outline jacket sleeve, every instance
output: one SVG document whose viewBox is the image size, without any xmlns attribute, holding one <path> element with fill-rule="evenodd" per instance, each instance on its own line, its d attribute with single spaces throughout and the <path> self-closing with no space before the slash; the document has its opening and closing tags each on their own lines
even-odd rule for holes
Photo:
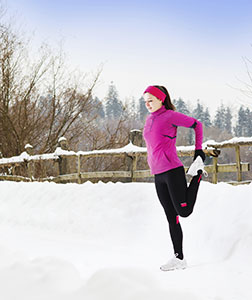
<svg viewBox="0 0 252 300">
<path fill-rule="evenodd" d="M 203 128 L 202 123 L 194 118 L 178 112 L 172 111 L 171 120 L 171 124 L 172 122 L 173 126 L 180 126 L 189 128 L 193 128 L 195 133 L 195 150 L 202 149 L 203 135 Z"/>
</svg>

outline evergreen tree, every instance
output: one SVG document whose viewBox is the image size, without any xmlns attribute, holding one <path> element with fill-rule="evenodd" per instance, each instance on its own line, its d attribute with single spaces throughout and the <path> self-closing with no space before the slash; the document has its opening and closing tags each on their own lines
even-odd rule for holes
<svg viewBox="0 0 252 300">
<path fill-rule="evenodd" d="M 246 136 L 246 132 L 247 114 L 243 106 L 241 106 L 238 112 L 238 118 L 237 123 L 235 128 L 235 132 L 236 136 Z"/>
<path fill-rule="evenodd" d="M 200 122 L 204 123 L 204 118 L 205 112 L 204 114 L 204 109 L 203 105 L 200 104 L 199 100 L 198 99 L 197 104 L 196 108 L 193 111 L 193 117 L 200 121 Z"/>
<path fill-rule="evenodd" d="M 209 109 L 207 107 L 204 113 L 204 120 L 203 121 L 206 127 L 211 127 L 212 125 L 210 117 Z"/>
<path fill-rule="evenodd" d="M 176 111 L 180 112 L 186 115 L 190 115 L 190 113 L 187 105 L 182 99 L 182 98 L 177 99 L 179 100 L 174 99 L 173 102 L 176 108 Z M 189 144 L 193 144 L 194 142 L 194 130 L 190 128 L 187 132 L 187 140 Z"/>
<path fill-rule="evenodd" d="M 138 113 L 137 111 L 135 98 L 133 97 L 129 98 L 126 99 L 126 104 L 127 112 L 129 116 L 129 117 L 134 118 L 136 118 L 137 113 Z"/>
<path fill-rule="evenodd" d="M 246 135 L 248 136 L 252 136 L 252 110 L 251 112 L 249 108 L 247 108 L 245 112 L 246 116 L 246 122 L 247 120 L 246 124 L 247 122 L 246 126 L 247 130 Z"/>
<path fill-rule="evenodd" d="M 228 106 L 225 110 L 224 119 L 224 126 L 225 130 L 229 133 L 232 133 L 232 117 L 231 110 Z"/>
<path fill-rule="evenodd" d="M 93 100 L 93 104 L 97 109 L 96 111 L 100 118 L 105 118 L 105 114 L 104 107 L 102 103 L 98 97 L 95 97 Z"/>
<path fill-rule="evenodd" d="M 243 129 L 244 136 L 251 136 L 252 134 L 251 128 L 252 120 L 251 122 L 252 113 L 248 107 L 245 111 L 244 109 L 245 120 L 244 121 L 244 131 Z"/>
<path fill-rule="evenodd" d="M 145 102 L 143 97 L 142 96 L 139 100 L 138 113 L 140 121 L 144 121 L 148 113 L 148 111 L 145 105 Z"/>
<path fill-rule="evenodd" d="M 214 120 L 214 126 L 220 129 L 225 129 L 225 108 L 223 104 L 217 109 Z"/>
<path fill-rule="evenodd" d="M 107 97 L 105 99 L 106 103 L 105 105 L 106 117 L 109 118 L 118 119 L 122 115 L 124 108 L 123 110 L 123 105 L 121 101 L 119 99 L 118 93 L 114 84 L 111 81 L 111 84 L 110 84 Z"/>
<path fill-rule="evenodd" d="M 187 115 L 189 115 L 189 111 L 185 102 L 180 98 L 178 100 L 174 99 L 173 102 L 175 106 L 177 111 Z"/>
<path fill-rule="evenodd" d="M 189 145 L 193 145 L 194 143 L 194 131 L 191 127 L 189 130 L 187 141 L 188 140 Z"/>
</svg>

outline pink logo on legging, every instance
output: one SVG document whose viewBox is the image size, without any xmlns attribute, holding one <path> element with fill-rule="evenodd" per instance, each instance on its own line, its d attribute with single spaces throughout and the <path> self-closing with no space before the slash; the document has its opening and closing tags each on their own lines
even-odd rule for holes
<svg viewBox="0 0 252 300">
<path fill-rule="evenodd" d="M 202 177 L 202 174 L 201 174 L 198 180 L 198 184 L 199 183 Z"/>
<path fill-rule="evenodd" d="M 180 223 L 179 222 L 179 216 L 177 214 L 176 219 L 176 224 Z"/>
<path fill-rule="evenodd" d="M 181 207 L 186 207 L 187 205 L 186 201 L 185 203 L 181 203 Z"/>
</svg>

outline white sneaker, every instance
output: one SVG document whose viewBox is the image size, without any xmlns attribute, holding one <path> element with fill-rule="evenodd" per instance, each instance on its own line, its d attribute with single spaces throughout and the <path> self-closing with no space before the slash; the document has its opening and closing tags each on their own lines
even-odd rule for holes
<svg viewBox="0 0 252 300">
<path fill-rule="evenodd" d="M 185 269 L 187 267 L 187 263 L 185 259 L 181 260 L 182 259 L 178 259 L 176 256 L 171 259 L 165 264 L 160 267 L 161 270 L 164 271 L 169 271 L 179 269 Z"/>
<path fill-rule="evenodd" d="M 208 176 L 208 174 L 204 169 L 204 164 L 202 158 L 199 156 L 196 157 L 196 158 L 189 168 L 187 172 L 188 175 L 194 176 L 198 175 L 198 172 L 200 169 L 206 178 Z"/>
</svg>

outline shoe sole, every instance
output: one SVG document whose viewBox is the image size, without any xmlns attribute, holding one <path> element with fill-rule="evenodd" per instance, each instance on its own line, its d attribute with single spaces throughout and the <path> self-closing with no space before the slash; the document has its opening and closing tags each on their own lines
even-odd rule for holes
<svg viewBox="0 0 252 300">
<path fill-rule="evenodd" d="M 166 272 L 178 270 L 183 270 L 187 268 L 187 267 L 176 268 L 168 269 L 162 269 L 160 266 L 160 270 L 164 272 Z"/>
</svg>

